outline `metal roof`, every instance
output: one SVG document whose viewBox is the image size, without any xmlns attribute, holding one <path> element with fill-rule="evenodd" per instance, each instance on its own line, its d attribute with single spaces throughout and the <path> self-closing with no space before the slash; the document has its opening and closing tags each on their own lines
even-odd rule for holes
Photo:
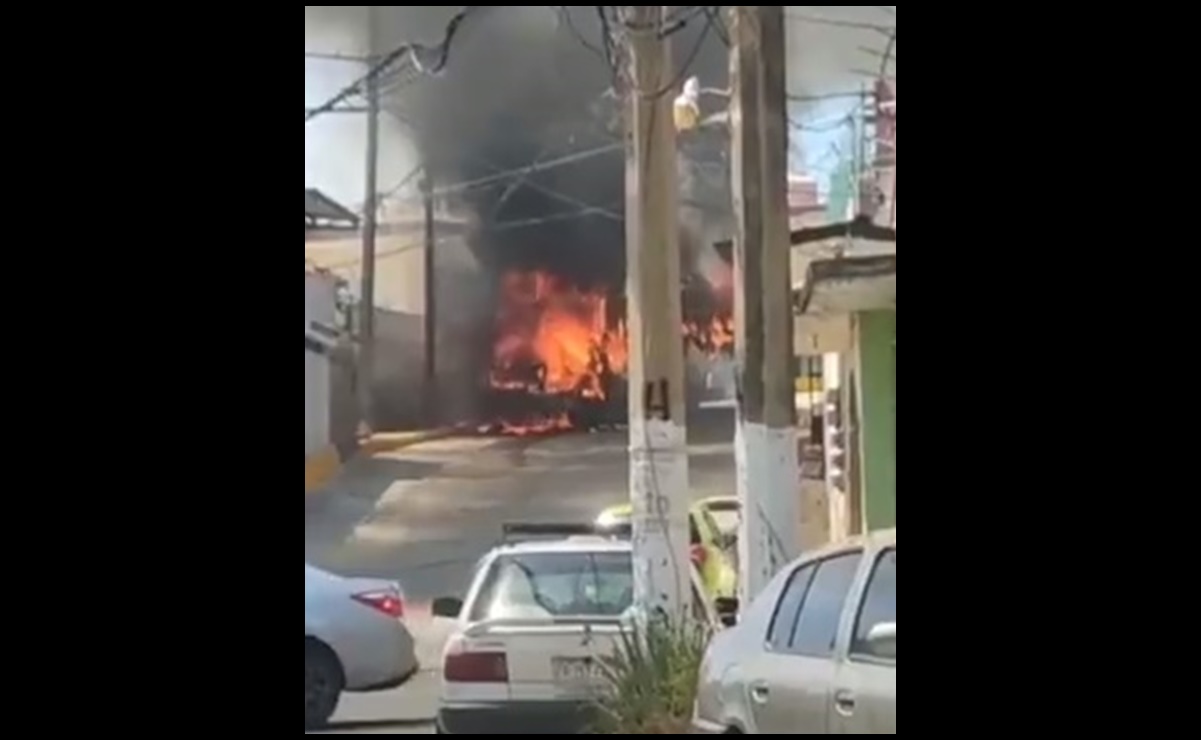
<svg viewBox="0 0 1201 740">
<path fill-rule="evenodd" d="M 356 214 L 328 197 L 318 190 L 305 188 L 305 219 L 306 229 L 315 228 L 332 228 L 353 229 L 358 227 L 359 218 Z"/>
</svg>

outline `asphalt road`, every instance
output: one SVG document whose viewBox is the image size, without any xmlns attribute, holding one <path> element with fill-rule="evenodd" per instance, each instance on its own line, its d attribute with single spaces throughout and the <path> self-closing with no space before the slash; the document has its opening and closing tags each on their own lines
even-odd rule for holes
<svg viewBox="0 0 1201 740">
<path fill-rule="evenodd" d="M 305 560 L 340 574 L 399 579 L 412 602 L 420 603 L 465 590 L 473 564 L 499 540 L 502 522 L 590 522 L 603 508 L 627 500 L 627 438 L 617 432 L 529 440 L 468 438 L 443 440 L 356 462 L 318 509 L 306 513 Z M 337 717 L 340 724 L 332 734 L 433 734 L 429 725 L 436 699 L 436 676 L 426 672 L 398 692 L 347 697 Z M 697 497 L 733 493 L 735 483 L 731 438 L 732 420 L 720 414 L 694 426 L 690 449 L 693 494 Z M 445 628 L 433 622 L 417 636 L 424 665 L 435 665 Z"/>
</svg>

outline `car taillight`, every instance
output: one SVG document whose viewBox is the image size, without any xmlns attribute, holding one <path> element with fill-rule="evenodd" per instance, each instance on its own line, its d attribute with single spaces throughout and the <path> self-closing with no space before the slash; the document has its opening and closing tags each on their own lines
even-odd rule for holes
<svg viewBox="0 0 1201 740">
<path fill-rule="evenodd" d="M 355 595 L 351 597 L 357 602 L 376 610 L 389 617 L 397 619 L 403 618 L 405 613 L 403 600 L 398 593 L 390 591 L 374 591 Z"/>
<path fill-rule="evenodd" d="M 707 560 L 707 552 L 702 545 L 693 545 L 691 548 L 691 558 L 693 563 L 699 568 L 704 566 Z"/>
<path fill-rule="evenodd" d="M 461 652 L 448 654 L 444 662 L 444 678 L 448 683 L 507 683 L 509 679 L 506 654 L 494 652 Z"/>
</svg>

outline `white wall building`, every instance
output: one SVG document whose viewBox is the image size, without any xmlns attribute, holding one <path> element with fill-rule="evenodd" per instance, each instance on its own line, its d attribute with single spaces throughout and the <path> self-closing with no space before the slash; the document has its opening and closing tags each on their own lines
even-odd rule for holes
<svg viewBox="0 0 1201 740">
<path fill-rule="evenodd" d="M 305 279 L 305 454 L 306 458 L 329 447 L 331 443 L 331 376 L 330 353 L 335 344 L 336 299 L 337 283 L 332 276 L 306 272 Z"/>
</svg>

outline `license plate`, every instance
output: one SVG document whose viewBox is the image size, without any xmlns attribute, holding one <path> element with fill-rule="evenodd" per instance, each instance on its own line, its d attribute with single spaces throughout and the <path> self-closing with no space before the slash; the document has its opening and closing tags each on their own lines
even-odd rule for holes
<svg viewBox="0 0 1201 740">
<path fill-rule="evenodd" d="M 593 685 L 602 680 L 603 676 L 599 662 L 591 658 L 555 658 L 551 660 L 555 682 L 564 685 L 576 686 L 587 685 Z"/>
</svg>

